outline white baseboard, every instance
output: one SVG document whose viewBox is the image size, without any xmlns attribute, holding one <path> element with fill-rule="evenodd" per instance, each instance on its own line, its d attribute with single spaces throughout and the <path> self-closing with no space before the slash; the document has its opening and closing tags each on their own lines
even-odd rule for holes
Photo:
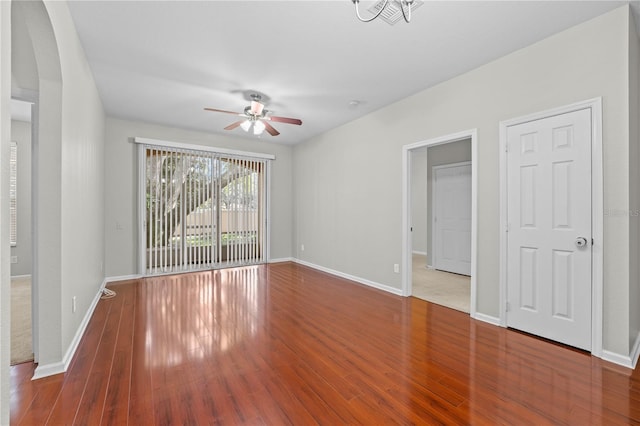
<svg viewBox="0 0 640 426">
<path fill-rule="evenodd" d="M 35 380 L 54 375 L 62 373 L 66 371 L 65 363 L 61 361 L 56 363 L 41 365 L 43 364 L 39 364 L 35 370 L 33 375 L 32 380 Z"/>
<path fill-rule="evenodd" d="M 107 282 L 106 278 L 101 284 L 100 288 L 84 316 L 62 360 L 62 361 L 46 365 L 39 364 L 34 373 L 32 380 L 34 380 L 66 372 L 73 358 L 90 320 L 102 294 L 102 292 Z"/>
<path fill-rule="evenodd" d="M 623 355 L 606 350 L 602 350 L 602 359 L 631 369 L 635 369 L 640 353 L 640 334 L 637 335 L 633 347 L 629 356 Z"/>
<path fill-rule="evenodd" d="M 630 368 L 635 369 L 637 363 L 640 356 L 640 332 L 636 337 L 633 348 L 632 349 L 630 357 L 631 363 L 632 367 Z"/>
<path fill-rule="evenodd" d="M 298 259 L 294 259 L 293 261 L 299 264 L 315 269 L 343 278 L 362 284 L 397 295 L 402 296 L 402 290 L 397 288 L 392 287 L 362 278 L 324 267 L 308 262 Z"/>
<path fill-rule="evenodd" d="M 477 320 L 498 326 L 501 326 L 500 322 L 500 318 L 495 317 L 485 314 L 476 312 L 472 317 Z"/>
<path fill-rule="evenodd" d="M 143 276 L 138 274 L 134 275 L 115 276 L 113 277 L 106 277 L 103 284 L 103 289 L 106 284 L 107 284 L 119 281 L 125 281 L 138 279 L 143 278 Z"/>
<path fill-rule="evenodd" d="M 610 362 L 629 368 L 633 368 L 633 363 L 631 357 L 615 353 L 607 350 L 603 350 L 601 358 L 606 361 Z"/>
<path fill-rule="evenodd" d="M 24 275 L 20 275 L 12 276 L 9 278 L 14 279 L 22 279 L 31 278 L 31 274 L 28 274 Z"/>
<path fill-rule="evenodd" d="M 288 258 L 284 258 L 270 259 L 266 262 L 270 264 L 273 263 L 294 262 L 295 262 L 295 259 L 292 257 L 286 257 Z"/>
</svg>

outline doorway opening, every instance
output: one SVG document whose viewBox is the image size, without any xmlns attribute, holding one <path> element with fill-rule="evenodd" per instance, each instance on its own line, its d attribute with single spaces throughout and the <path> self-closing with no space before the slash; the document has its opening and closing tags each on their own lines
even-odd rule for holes
<svg viewBox="0 0 640 426">
<path fill-rule="evenodd" d="M 32 240 L 31 199 L 32 195 L 31 184 L 32 121 L 32 109 L 33 103 L 16 99 L 11 99 L 11 144 L 10 167 L 10 234 L 11 256 L 11 334 L 10 365 L 14 365 L 25 362 L 33 361 L 34 357 L 32 309 L 32 286 Z"/>
<path fill-rule="evenodd" d="M 477 182 L 476 164 L 477 152 L 477 138 L 475 129 L 408 145 L 403 148 L 403 296 L 413 296 L 468 313 L 473 317 L 475 313 L 476 286 L 475 279 L 476 264 Z"/>
</svg>

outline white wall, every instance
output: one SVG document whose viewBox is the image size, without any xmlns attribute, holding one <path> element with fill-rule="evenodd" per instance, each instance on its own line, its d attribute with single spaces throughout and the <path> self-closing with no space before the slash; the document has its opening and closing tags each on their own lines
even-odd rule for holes
<svg viewBox="0 0 640 426">
<path fill-rule="evenodd" d="M 1 209 L 0 214 L 0 424 L 5 425 L 9 424 L 10 394 L 10 377 L 9 373 L 10 353 L 10 280 L 9 209 Z M 0 205 L 4 206 L 8 205 L 9 197 L 9 177 L 10 127 L 11 69 L 11 2 L 0 2 L 0 164 Z"/>
<path fill-rule="evenodd" d="M 31 275 L 31 223 L 31 123 L 22 121 L 11 120 L 11 140 L 17 143 L 17 245 L 11 248 L 11 257 L 16 256 L 18 261 L 11 265 L 11 276 Z"/>
<path fill-rule="evenodd" d="M 629 312 L 630 316 L 629 323 L 629 345 L 632 350 L 640 332 L 640 124 L 640 44 L 633 16 L 630 13 L 629 20 L 629 130 L 630 137 L 629 141 L 630 201 L 630 213 L 629 217 L 630 225 L 630 279 Z"/>
<path fill-rule="evenodd" d="M 78 329 L 85 313 L 95 298 L 103 281 L 104 241 L 104 124 L 105 116 L 100 98 L 66 3 L 53 2 L 47 6 L 57 41 L 62 71 L 62 128 L 61 173 L 62 219 L 61 223 L 62 239 L 62 287 L 61 301 L 62 307 L 62 349 L 67 350 Z M 72 297 L 76 297 L 78 309 L 72 314 Z"/>
<path fill-rule="evenodd" d="M 408 144 L 474 128 L 478 130 L 478 237 L 477 312 L 499 318 L 499 146 L 498 124 L 502 120 L 602 96 L 604 112 L 603 120 L 605 208 L 626 210 L 629 206 L 629 160 L 627 73 L 629 7 L 625 6 L 555 35 L 493 62 L 396 103 L 293 148 L 296 248 L 304 243 L 306 250 L 296 254 L 304 261 L 395 288 L 401 289 L 401 275 L 393 273 L 392 264 L 401 262 L 401 230 L 402 146 Z M 628 355 L 629 222 L 627 218 L 607 217 L 604 224 L 604 347 L 614 353 Z"/>
<path fill-rule="evenodd" d="M 19 59 L 32 56 L 16 54 L 11 72 L 18 74 L 24 71 L 38 75 L 37 109 L 34 119 L 36 123 L 36 136 L 33 141 L 33 185 L 37 204 L 33 205 L 35 243 L 33 249 L 33 272 L 36 289 L 36 345 L 39 364 L 35 374 L 50 374 L 64 370 L 69 361 L 84 319 L 98 295 L 103 279 L 102 263 L 104 258 L 103 177 L 104 114 L 99 96 L 66 3 L 60 2 L 13 2 L 13 24 L 24 26 L 19 34 L 27 34 L 32 44 L 37 70 L 33 70 L 31 61 Z M 72 296 L 77 298 L 77 311 L 73 313 L 71 307 Z"/>
<path fill-rule="evenodd" d="M 277 158 L 272 162 L 271 203 L 271 238 L 270 255 L 271 259 L 290 258 L 292 241 L 292 192 L 291 150 L 290 146 L 280 145 L 265 137 L 255 140 L 251 140 L 230 136 L 209 134 L 146 123 L 109 118 L 106 125 L 105 172 L 105 193 L 106 277 L 119 277 L 138 274 L 137 237 L 138 233 L 137 218 L 137 164 L 136 145 L 130 141 L 135 137 L 141 137 L 193 144 L 258 153 L 273 154 Z"/>
</svg>

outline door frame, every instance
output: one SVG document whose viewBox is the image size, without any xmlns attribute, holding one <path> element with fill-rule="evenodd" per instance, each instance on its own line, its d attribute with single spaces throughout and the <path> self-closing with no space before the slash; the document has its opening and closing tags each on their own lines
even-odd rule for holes
<svg viewBox="0 0 640 426">
<path fill-rule="evenodd" d="M 454 163 L 432 166 L 432 173 L 431 180 L 432 178 L 431 202 L 429 207 L 431 210 L 432 216 L 431 231 L 431 249 L 432 247 L 431 264 L 435 270 L 437 268 L 436 261 L 438 257 L 436 247 L 437 247 L 436 240 L 436 217 L 435 213 L 436 199 L 436 185 L 437 180 L 435 178 L 436 171 L 439 170 L 454 167 L 459 167 L 468 165 L 472 165 L 472 161 L 463 161 Z M 472 184 L 474 179 L 471 176 Z"/>
<path fill-rule="evenodd" d="M 581 110 L 591 109 L 591 203 L 592 225 L 591 234 L 593 239 L 592 252 L 592 267 L 591 350 L 592 355 L 602 358 L 603 308 L 603 224 L 604 220 L 603 189 L 602 123 L 602 98 L 598 97 L 580 102 L 502 121 L 499 125 L 500 157 L 500 247 L 499 304 L 499 324 L 507 328 L 507 228 L 508 224 L 507 207 L 507 129 L 512 126 Z"/>
<path fill-rule="evenodd" d="M 476 312 L 477 240 L 477 219 L 478 215 L 477 202 L 477 165 L 478 151 L 477 128 L 467 130 L 402 146 L 402 166 L 403 170 L 402 181 L 402 276 L 402 296 L 411 296 L 412 280 L 412 244 L 411 225 L 412 221 L 411 212 L 411 198 L 410 194 L 411 182 L 411 152 L 416 149 L 471 139 L 472 195 L 471 206 L 472 210 L 471 223 L 471 274 L 470 317 L 475 318 Z"/>
</svg>

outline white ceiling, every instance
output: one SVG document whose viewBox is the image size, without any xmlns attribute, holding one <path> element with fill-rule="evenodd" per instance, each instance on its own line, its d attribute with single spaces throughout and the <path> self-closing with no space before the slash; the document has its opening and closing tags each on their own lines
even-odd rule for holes
<svg viewBox="0 0 640 426">
<path fill-rule="evenodd" d="M 203 111 L 204 106 L 241 112 L 248 103 L 245 91 L 258 90 L 271 98 L 266 107 L 276 115 L 302 119 L 303 126 L 273 123 L 282 134 L 274 138 L 265 133 L 260 137 L 266 142 L 293 144 L 303 141 L 373 111 L 622 5 L 627 1 L 427 1 L 414 11 L 411 24 L 400 22 L 393 26 L 379 20 L 365 24 L 356 19 L 351 0 L 307 1 L 234 1 L 70 1 L 70 9 L 108 115 L 190 129 L 254 138 L 238 128 L 229 133 L 221 129 L 236 120 L 235 116 Z M 361 6 L 365 11 L 374 2 L 362 1 Z M 349 106 L 352 99 L 361 102 L 358 107 Z"/>
</svg>

